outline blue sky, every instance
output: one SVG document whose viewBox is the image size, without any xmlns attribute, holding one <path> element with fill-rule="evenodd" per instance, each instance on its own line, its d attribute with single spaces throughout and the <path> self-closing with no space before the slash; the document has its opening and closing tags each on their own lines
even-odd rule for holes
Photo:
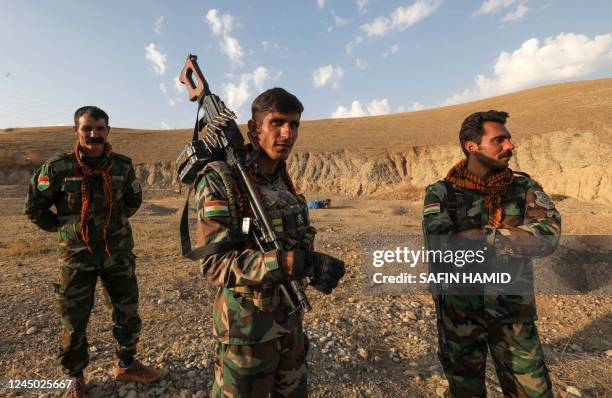
<svg viewBox="0 0 612 398">
<path fill-rule="evenodd" d="M 240 1 L 95 1 L 4 0 L 0 17 L 0 128 L 68 124 L 76 107 L 95 103 L 109 112 L 112 126 L 138 128 L 187 128 L 193 126 L 195 107 L 174 84 L 188 53 L 195 53 L 212 90 L 240 115 L 241 123 L 249 118 L 251 100 L 263 89 L 279 85 L 298 95 L 305 107 L 303 120 L 406 112 L 477 99 L 551 83 L 612 76 L 612 2 L 608 0 L 573 1 L 565 0 L 420 0 L 398 1 L 368 0 Z"/>
</svg>

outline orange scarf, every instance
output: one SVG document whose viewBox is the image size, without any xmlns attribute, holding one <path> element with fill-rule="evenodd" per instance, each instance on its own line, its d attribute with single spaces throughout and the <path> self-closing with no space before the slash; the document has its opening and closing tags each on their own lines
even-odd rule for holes
<svg viewBox="0 0 612 398">
<path fill-rule="evenodd" d="M 463 159 L 450 169 L 445 180 L 457 186 L 467 189 L 474 190 L 480 193 L 484 196 L 485 205 L 488 211 L 489 217 L 489 224 L 496 228 L 501 227 L 502 215 L 502 204 L 504 196 L 508 187 L 513 182 L 513 173 L 511 169 L 507 168 L 489 177 L 484 181 L 469 171 L 467 169 L 467 160 Z"/>
<path fill-rule="evenodd" d="M 107 210 L 105 214 L 103 226 L 103 234 L 105 245 L 105 254 L 110 257 L 110 251 L 107 238 L 113 206 L 112 195 L 112 181 L 111 177 L 112 161 L 111 145 L 105 142 L 105 150 L 108 155 L 108 160 L 98 169 L 94 169 L 82 161 L 80 154 L 80 145 L 78 141 L 75 143 L 74 154 L 76 163 L 83 173 L 83 177 L 81 185 L 82 200 L 81 221 L 81 233 L 82 239 L 86 246 L 89 253 L 93 253 L 89 243 L 89 229 L 87 223 L 87 215 L 90 205 L 90 199 L 89 178 L 101 176 L 103 181 L 104 201 L 104 205 Z"/>
</svg>

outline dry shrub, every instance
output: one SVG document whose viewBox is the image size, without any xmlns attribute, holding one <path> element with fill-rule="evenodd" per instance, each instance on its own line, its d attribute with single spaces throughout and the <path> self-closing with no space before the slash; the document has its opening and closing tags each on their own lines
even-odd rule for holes
<svg viewBox="0 0 612 398">
<path fill-rule="evenodd" d="M 394 207 L 391 212 L 392 215 L 399 215 L 397 216 L 405 215 L 408 213 L 408 209 L 407 208 L 403 206 L 398 206 L 400 207 Z"/>
</svg>

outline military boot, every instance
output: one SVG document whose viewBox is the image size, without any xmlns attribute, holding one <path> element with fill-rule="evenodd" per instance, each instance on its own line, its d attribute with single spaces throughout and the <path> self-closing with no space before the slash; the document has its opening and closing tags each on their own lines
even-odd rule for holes
<svg viewBox="0 0 612 398">
<path fill-rule="evenodd" d="M 71 386 L 64 396 L 64 398 L 82 398 L 86 397 L 85 390 L 86 390 L 84 376 L 80 376 L 72 377 L 72 381 Z"/>
<path fill-rule="evenodd" d="M 159 379 L 160 375 L 159 370 L 151 367 L 147 367 L 137 360 L 134 360 L 127 368 L 123 368 L 118 364 L 116 364 L 114 370 L 115 380 L 118 381 L 135 382 L 150 383 Z"/>
</svg>

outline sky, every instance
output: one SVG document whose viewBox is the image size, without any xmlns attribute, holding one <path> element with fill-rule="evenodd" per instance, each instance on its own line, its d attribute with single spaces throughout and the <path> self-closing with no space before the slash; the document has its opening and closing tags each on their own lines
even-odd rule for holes
<svg viewBox="0 0 612 398">
<path fill-rule="evenodd" d="M 0 128 L 36 126 L 71 125 L 73 112 L 82 105 L 98 105 L 109 113 L 111 126 L 148 129 L 192 128 L 196 107 L 177 78 L 189 53 L 195 54 L 211 89 L 245 122 L 250 116 L 250 103 L 266 88 L 282 87 L 295 94 L 306 107 L 301 120 L 377 115 L 413 111 L 469 101 L 543 85 L 569 81 L 612 77 L 612 1 L 608 0 L 378 0 L 222 1 L 95 1 L 3 0 L 0 16 Z"/>
</svg>

